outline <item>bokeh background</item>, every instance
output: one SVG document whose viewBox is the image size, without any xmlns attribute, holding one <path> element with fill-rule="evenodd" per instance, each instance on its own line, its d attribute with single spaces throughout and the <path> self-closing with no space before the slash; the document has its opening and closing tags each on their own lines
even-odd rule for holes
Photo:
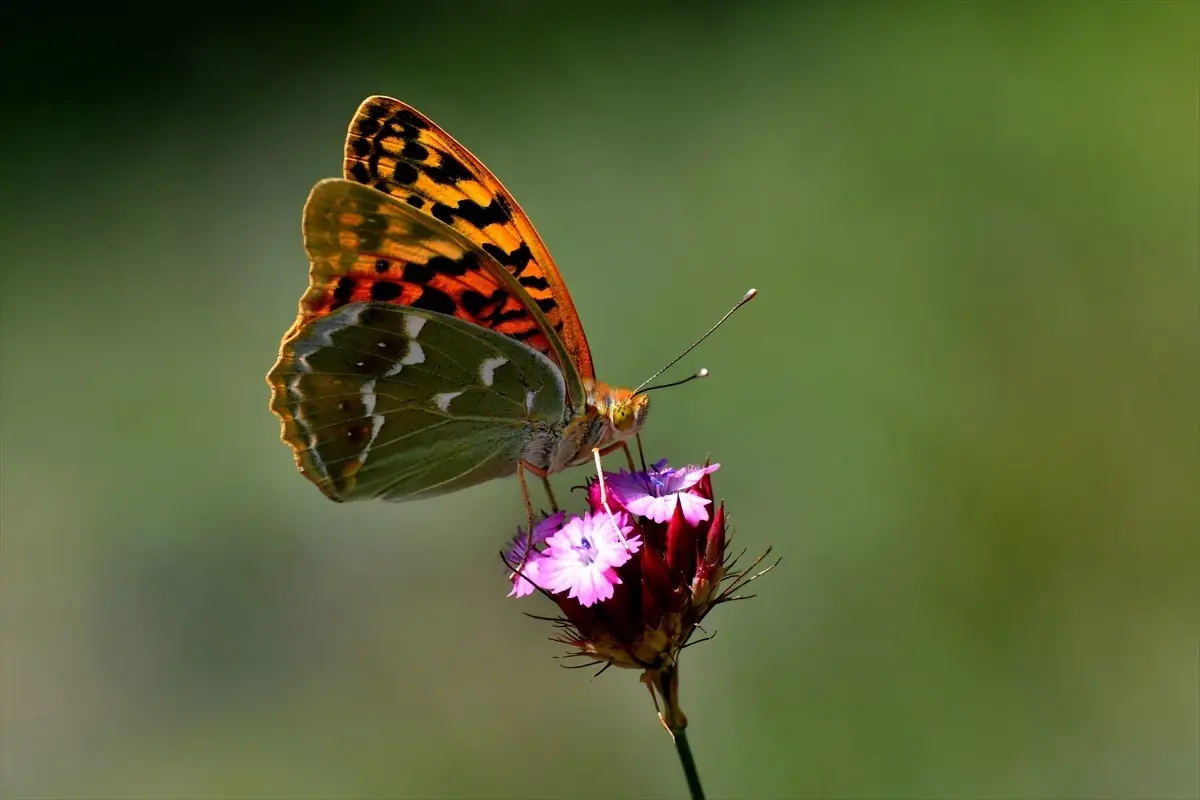
<svg viewBox="0 0 1200 800">
<path fill-rule="evenodd" d="M 736 517 L 738 543 L 756 551 L 772 543 L 785 562 L 752 599 L 711 616 L 717 639 L 687 652 L 681 693 L 700 770 L 712 797 L 1196 797 L 1200 791 L 1200 625 L 1197 618 L 1200 511 L 1200 178 L 1196 3 L 657 4 L 653 9 L 526 2 L 378 6 L 220 19 L 187 4 L 137 18 L 6 12 L 0 247 L 2 558 L 0 565 L 0 792 L 6 797 L 154 798 L 681 797 L 685 790 L 673 750 L 634 674 L 560 670 L 541 598 L 510 602 L 496 551 L 523 515 L 513 480 L 413 505 L 333 505 L 293 470 L 262 380 L 307 281 L 298 217 L 309 186 L 338 172 L 344 129 L 361 98 L 383 92 L 413 103 L 474 150 L 510 187 L 549 243 L 574 293 L 603 378 L 632 385 L 677 352 L 751 285 L 762 296 L 677 372 L 709 366 L 711 379 L 660 395 L 646 435 L 651 457 L 723 462 L 715 485 Z M 557 481 L 561 492 L 587 475 L 584 468 Z"/>
</svg>

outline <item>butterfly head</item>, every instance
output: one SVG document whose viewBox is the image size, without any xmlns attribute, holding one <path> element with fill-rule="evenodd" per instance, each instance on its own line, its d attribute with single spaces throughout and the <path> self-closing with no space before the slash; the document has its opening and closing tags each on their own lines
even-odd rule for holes
<svg viewBox="0 0 1200 800">
<path fill-rule="evenodd" d="M 645 394 L 636 394 L 631 389 L 612 387 L 602 383 L 596 383 L 590 393 L 590 400 L 598 415 L 606 421 L 609 429 L 606 441 L 611 442 L 624 440 L 632 437 L 640 431 L 648 414 L 649 406 L 649 397 Z"/>
<path fill-rule="evenodd" d="M 629 390 L 617 390 L 627 395 L 613 404 L 609 413 L 609 419 L 616 430 L 618 438 L 625 438 L 635 435 L 642 427 L 648 414 L 649 406 L 649 396 L 645 394 L 634 394 Z"/>
</svg>

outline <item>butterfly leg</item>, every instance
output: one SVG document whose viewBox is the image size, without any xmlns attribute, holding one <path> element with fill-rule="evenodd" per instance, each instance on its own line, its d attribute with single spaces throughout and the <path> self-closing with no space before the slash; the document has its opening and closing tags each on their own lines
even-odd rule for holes
<svg viewBox="0 0 1200 800">
<path fill-rule="evenodd" d="M 635 470 L 634 464 L 628 446 L 625 442 L 618 442 L 598 450 L 600 457 L 605 456 L 619 449 L 623 449 L 626 455 L 629 466 L 631 471 Z M 594 452 L 598 449 L 593 448 Z"/>
<path fill-rule="evenodd" d="M 552 508 L 552 512 L 556 513 L 560 510 L 548 478 L 548 472 L 527 462 L 521 462 L 518 468 L 522 467 L 529 472 L 541 478 L 547 496 Z M 527 504 L 528 506 L 528 496 L 526 496 Z"/>
<path fill-rule="evenodd" d="M 521 574 L 534 548 L 533 536 L 534 528 L 534 513 L 525 476 L 525 469 L 532 469 L 522 461 L 517 462 L 517 472 L 522 492 L 522 496 L 527 514 L 528 526 L 524 551 L 519 563 L 513 571 L 517 574 Z"/>
<path fill-rule="evenodd" d="M 560 510 L 548 478 L 544 473 L 541 477 L 545 491 L 551 505 L 552 513 L 556 513 Z"/>
<path fill-rule="evenodd" d="M 628 543 L 617 522 L 608 502 L 607 490 L 601 463 L 601 456 L 606 452 L 611 452 L 611 447 L 605 452 L 598 448 L 593 448 L 592 452 L 594 457 L 600 489 L 600 496 L 602 505 L 614 530 L 622 543 L 628 551 Z M 629 453 L 627 447 L 625 452 Z"/>
<path fill-rule="evenodd" d="M 636 435 L 636 439 L 639 452 L 639 459 L 641 463 L 643 472 L 648 472 L 645 460 L 643 445 L 639 431 Z M 631 462 L 630 466 L 632 471 L 632 460 L 630 459 Z"/>
</svg>

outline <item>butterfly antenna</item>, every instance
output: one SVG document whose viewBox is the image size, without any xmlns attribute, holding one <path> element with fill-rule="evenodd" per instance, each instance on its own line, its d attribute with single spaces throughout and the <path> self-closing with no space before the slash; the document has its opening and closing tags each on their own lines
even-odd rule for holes
<svg viewBox="0 0 1200 800">
<path fill-rule="evenodd" d="M 694 380 L 704 378 L 708 376 L 709 372 L 706 368 L 702 368 L 696 373 L 684 379 L 668 383 L 650 386 L 640 390 L 643 394 L 653 390 L 668 388 L 685 384 Z"/>
<path fill-rule="evenodd" d="M 713 333 L 737 311 L 752 300 L 757 294 L 757 290 L 752 288 L 709 330 L 675 358 L 644 381 L 632 392 L 636 395 L 640 392 L 658 376 L 680 361 Z M 708 374 L 707 370 L 702 370 L 679 384 Z M 654 388 L 665 388 L 661 386 Z"/>
</svg>

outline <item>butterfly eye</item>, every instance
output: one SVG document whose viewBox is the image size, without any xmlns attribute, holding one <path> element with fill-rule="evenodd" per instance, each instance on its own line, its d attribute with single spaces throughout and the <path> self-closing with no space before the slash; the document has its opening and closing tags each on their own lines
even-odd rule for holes
<svg viewBox="0 0 1200 800">
<path fill-rule="evenodd" d="M 614 424 L 618 430 L 625 431 L 629 429 L 634 424 L 635 418 L 635 414 L 633 409 L 629 403 L 620 403 L 614 407 L 611 413 L 611 417 Z"/>
</svg>

